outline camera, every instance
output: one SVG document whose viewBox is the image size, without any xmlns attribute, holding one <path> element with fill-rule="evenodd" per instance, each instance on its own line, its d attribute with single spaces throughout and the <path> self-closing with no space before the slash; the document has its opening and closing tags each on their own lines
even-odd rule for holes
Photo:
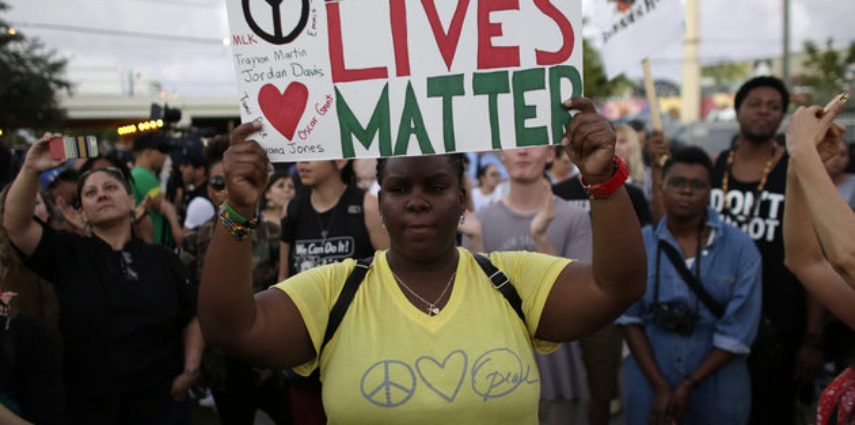
<svg viewBox="0 0 855 425">
<path fill-rule="evenodd" d="M 692 333 L 694 325 L 698 320 L 698 315 L 687 308 L 682 303 L 671 302 L 667 303 L 660 303 L 653 306 L 653 323 L 664 329 L 688 336 Z"/>
</svg>

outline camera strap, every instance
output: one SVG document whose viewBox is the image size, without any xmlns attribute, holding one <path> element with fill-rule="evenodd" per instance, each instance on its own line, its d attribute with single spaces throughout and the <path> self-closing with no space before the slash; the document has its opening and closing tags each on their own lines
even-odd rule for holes
<svg viewBox="0 0 855 425">
<path fill-rule="evenodd" d="M 689 270 L 679 254 L 675 248 L 664 240 L 660 240 L 658 246 L 660 251 L 664 251 L 672 264 L 683 280 L 695 294 L 698 298 L 717 318 L 721 318 L 724 314 L 724 308 L 710 296 L 703 287 L 698 276 L 693 275 Z M 701 262 L 701 251 L 700 248 L 696 254 L 696 262 Z"/>
</svg>

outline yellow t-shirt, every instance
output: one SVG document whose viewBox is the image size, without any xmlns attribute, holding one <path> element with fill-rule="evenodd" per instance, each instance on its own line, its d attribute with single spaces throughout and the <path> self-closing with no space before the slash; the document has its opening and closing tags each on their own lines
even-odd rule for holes
<svg viewBox="0 0 855 425">
<path fill-rule="evenodd" d="M 428 316 L 425 310 L 411 304 L 392 277 L 384 250 L 378 252 L 336 333 L 318 358 L 298 367 L 296 372 L 307 375 L 319 364 L 323 386 L 323 401 L 329 424 L 536 424 L 540 388 L 539 375 L 533 354 L 533 345 L 539 352 L 552 352 L 559 344 L 533 339 L 544 304 L 554 282 L 569 260 L 528 252 L 495 252 L 489 256 L 494 265 L 507 274 L 522 298 L 527 328 L 505 298 L 493 286 L 468 250 L 459 249 L 460 257 L 455 281 L 448 303 L 437 316 Z M 312 269 L 275 286 L 288 294 L 299 309 L 316 350 L 320 349 L 330 311 L 355 263 L 348 261 Z"/>
</svg>

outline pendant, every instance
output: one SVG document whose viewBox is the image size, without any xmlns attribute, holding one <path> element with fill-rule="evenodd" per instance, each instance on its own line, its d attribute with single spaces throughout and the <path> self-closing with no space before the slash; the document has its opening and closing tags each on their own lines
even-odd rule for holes
<svg viewBox="0 0 855 425">
<path fill-rule="evenodd" d="M 326 240 L 329 232 L 328 230 L 322 230 L 321 233 L 322 239 L 325 240 Z"/>
<path fill-rule="evenodd" d="M 429 316 L 435 316 L 439 314 L 440 310 L 439 308 L 433 306 L 429 306 L 427 309 Z"/>
</svg>

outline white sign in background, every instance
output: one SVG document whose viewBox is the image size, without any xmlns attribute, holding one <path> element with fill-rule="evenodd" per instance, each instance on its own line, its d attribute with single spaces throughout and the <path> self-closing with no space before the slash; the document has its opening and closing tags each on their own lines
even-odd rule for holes
<svg viewBox="0 0 855 425">
<path fill-rule="evenodd" d="M 596 0 L 593 12 L 594 20 L 600 31 L 601 52 L 607 76 L 610 80 L 631 69 L 637 69 L 643 59 L 647 58 L 653 53 L 677 41 L 681 40 L 685 32 L 684 11 L 680 0 Z"/>
<path fill-rule="evenodd" d="M 242 121 L 261 120 L 263 128 L 254 138 L 264 146 L 273 161 L 291 161 L 475 151 L 559 143 L 562 125 L 570 119 L 560 100 L 582 95 L 581 0 L 352 0 L 325 2 L 318 0 L 227 0 L 235 66 L 240 95 Z"/>
</svg>

